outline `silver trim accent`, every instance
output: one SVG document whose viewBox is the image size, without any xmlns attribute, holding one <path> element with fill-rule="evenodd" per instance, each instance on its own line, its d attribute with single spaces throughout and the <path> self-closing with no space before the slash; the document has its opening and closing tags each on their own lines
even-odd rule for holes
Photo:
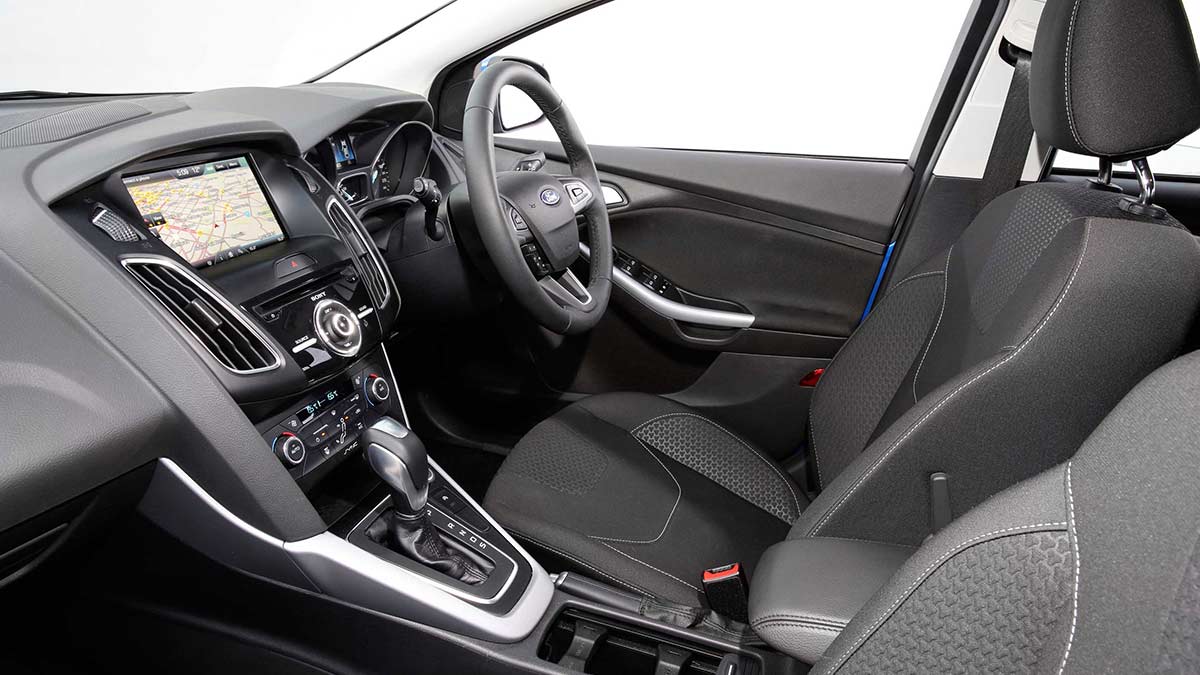
<svg viewBox="0 0 1200 675">
<path fill-rule="evenodd" d="M 612 271 L 612 279 L 615 285 L 623 289 L 648 308 L 663 317 L 677 321 L 697 325 L 722 328 L 750 328 L 754 323 L 756 318 L 753 314 L 696 307 L 674 301 L 657 294 L 615 266 Z M 580 250 L 583 256 L 590 259 L 590 249 L 586 244 L 580 243 Z"/>
<path fill-rule="evenodd" d="M 628 200 L 618 188 L 610 184 L 602 183 L 601 186 L 602 197 L 606 206 L 617 206 L 627 204 Z"/>
<path fill-rule="evenodd" d="M 375 310 L 372 308 L 368 308 L 359 312 L 355 315 L 360 319 L 364 318 L 372 313 Z"/>
<path fill-rule="evenodd" d="M 586 182 L 581 179 L 572 177 L 566 177 L 568 178 L 559 180 L 567 194 L 568 200 L 574 212 L 578 214 L 587 209 L 594 202 L 594 194 Z M 574 196 L 573 189 L 582 189 L 582 194 L 578 197 Z"/>
<path fill-rule="evenodd" d="M 542 287 L 545 292 L 561 304 L 575 307 L 584 310 L 590 309 L 593 304 L 593 298 L 587 288 L 574 274 L 570 269 L 566 269 L 559 277 L 547 276 L 538 280 L 538 284 Z"/>
<path fill-rule="evenodd" d="M 115 241 L 130 243 L 140 241 L 142 237 L 136 228 L 118 214 L 105 206 L 100 206 L 94 213 L 91 219 L 93 225 L 107 234 Z"/>
<path fill-rule="evenodd" d="M 328 219 L 333 220 L 332 209 L 336 207 L 346 218 L 348 223 L 374 265 L 384 288 L 384 296 L 380 303 L 381 308 L 386 306 L 390 302 L 395 284 L 373 240 L 363 227 L 351 209 L 349 209 L 339 201 L 339 196 L 335 194 L 326 201 L 326 212 Z M 341 229 L 331 222 L 334 231 L 341 239 Z M 355 261 L 358 257 L 351 246 L 351 254 Z"/>
<path fill-rule="evenodd" d="M 370 173 L 371 169 L 355 169 L 339 175 L 335 186 L 335 193 L 345 199 L 341 192 L 342 185 L 346 180 L 359 176 L 363 176 L 367 184 L 367 189 L 364 194 L 354 201 L 346 200 L 347 205 L 352 206 L 358 205 L 373 199 Z"/>
<path fill-rule="evenodd" d="M 213 356 L 214 360 L 221 361 L 204 344 L 202 338 L 158 299 L 152 288 L 130 269 L 130 265 L 156 265 L 169 268 L 188 278 L 199 289 L 212 300 L 227 310 L 248 330 L 263 343 L 275 359 L 273 364 L 261 368 L 245 370 L 222 365 L 228 371 L 242 375 L 249 375 L 279 369 L 284 363 L 284 355 L 276 348 L 274 340 L 249 315 L 233 304 L 191 269 L 171 259 L 156 255 L 138 255 L 121 258 L 120 263 L 133 278 L 146 289 L 156 304 L 163 307 L 174 319 L 176 323 L 187 331 L 203 350 Z"/>
<path fill-rule="evenodd" d="M 482 598 L 434 580 L 423 577 L 426 581 L 449 593 L 475 604 L 490 605 L 494 604 L 502 598 L 515 580 L 519 563 L 502 550 L 493 546 L 489 551 L 502 555 L 513 564 L 513 569 L 500 589 L 493 596 L 486 598 Z M 386 508 L 391 498 L 384 499 L 356 524 L 351 532 L 357 531 L 365 523 L 379 517 Z M 478 532 L 461 524 L 460 519 L 432 504 L 426 506 L 437 511 L 481 539 L 486 539 Z M 457 490 L 461 496 L 466 496 L 459 487 Z M 437 472 L 446 478 L 445 474 L 439 468 Z M 430 460 L 431 464 L 436 465 Z"/>
<path fill-rule="evenodd" d="M 159 458 L 159 467 L 138 509 L 148 518 L 206 555 L 235 568 L 309 590 L 314 590 L 382 613 L 485 640 L 512 643 L 526 638 L 539 625 L 553 598 L 554 586 L 549 575 L 481 508 L 482 515 L 533 566 L 530 583 L 512 610 L 504 615 L 492 614 L 475 602 L 469 602 L 438 587 L 420 575 L 378 557 L 327 531 L 295 542 L 286 542 L 262 532 L 225 508 L 169 458 Z M 431 464 L 474 508 L 479 506 L 431 460 Z"/>
<path fill-rule="evenodd" d="M 317 338 L 310 338 L 294 346 L 291 351 L 297 354 L 317 344 Z"/>
<path fill-rule="evenodd" d="M 337 355 L 344 357 L 352 357 L 358 354 L 362 346 L 362 328 L 354 314 L 346 305 L 334 299 L 326 298 L 317 303 L 313 311 L 313 328 L 321 342 L 327 349 Z M 358 329 L 352 333 L 356 336 L 353 346 L 349 348 L 343 348 L 335 346 L 336 340 L 334 336 L 329 335 L 320 319 L 321 311 L 331 307 L 344 310 L 341 314 L 345 318 L 355 317 L 354 324 Z"/>
<path fill-rule="evenodd" d="M 403 418 L 404 426 L 411 429 L 412 428 L 399 388 L 399 382 L 396 377 L 389 357 L 387 353 L 386 345 L 381 345 L 380 350 L 387 365 L 390 386 L 396 389 L 395 400 L 400 406 L 401 413 Z"/>
</svg>

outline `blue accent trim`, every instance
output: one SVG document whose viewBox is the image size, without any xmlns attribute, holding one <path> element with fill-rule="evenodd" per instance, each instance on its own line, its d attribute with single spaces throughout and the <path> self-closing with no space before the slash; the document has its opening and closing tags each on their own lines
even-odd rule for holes
<svg viewBox="0 0 1200 675">
<path fill-rule="evenodd" d="M 860 323 L 864 321 L 872 309 L 891 258 L 896 242 L 893 241 L 887 246 L 878 274 L 863 312 L 860 318 Z"/>
</svg>

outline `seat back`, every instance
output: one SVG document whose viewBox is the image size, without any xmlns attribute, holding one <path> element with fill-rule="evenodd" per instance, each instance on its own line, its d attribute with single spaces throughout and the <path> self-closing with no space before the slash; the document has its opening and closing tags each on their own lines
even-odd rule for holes
<svg viewBox="0 0 1200 675">
<path fill-rule="evenodd" d="M 817 484 L 823 491 L 797 522 L 792 536 L 846 536 L 918 545 L 930 532 L 930 475 L 948 475 L 952 514 L 959 515 L 1004 488 L 1063 462 L 1134 383 L 1180 351 L 1200 299 L 1200 246 L 1170 215 L 1127 208 L 1127 196 L 1093 184 L 1039 183 L 1005 193 L 986 206 L 953 246 L 914 269 L 895 285 L 831 363 L 814 395 L 810 416 L 809 443 Z M 1111 0 L 1049 0 L 1033 53 L 1030 108 L 1057 112 L 1033 117 L 1039 138 L 1106 158 L 1119 159 L 1167 147 L 1200 126 L 1200 107 L 1156 106 L 1181 91 L 1200 91 L 1200 64 L 1178 0 L 1121 0 L 1119 10 Z M 1148 78 L 1102 43 L 1121 31 L 1167 35 L 1153 47 L 1170 66 L 1161 77 Z M 1050 64 L 1064 65 L 1111 90 L 1135 79 L 1142 97 L 1100 105 L 1093 96 L 1078 96 Z M 1085 126 L 1084 132 L 1059 123 L 1058 111 Z M 1131 127 L 1124 119 L 1131 116 L 1143 121 Z"/>
<path fill-rule="evenodd" d="M 839 635 L 812 672 L 882 672 L 897 673 L 964 672 L 1061 673 L 1200 672 L 1200 501 L 1200 353 L 1190 354 L 1156 371 L 1122 401 L 1069 462 L 999 494 L 928 541 Z"/>
</svg>

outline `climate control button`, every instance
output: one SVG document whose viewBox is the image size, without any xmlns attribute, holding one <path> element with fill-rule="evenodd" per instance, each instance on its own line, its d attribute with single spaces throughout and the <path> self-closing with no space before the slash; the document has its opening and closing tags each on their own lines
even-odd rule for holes
<svg viewBox="0 0 1200 675">
<path fill-rule="evenodd" d="M 390 385 L 386 379 L 377 375 L 373 374 L 368 376 L 366 384 L 367 395 L 368 399 L 372 404 L 377 405 L 387 400 L 390 395 Z"/>
<path fill-rule="evenodd" d="M 272 444 L 273 449 L 283 462 L 292 466 L 298 466 L 302 464 L 306 455 L 306 447 L 300 438 L 289 432 L 284 432 L 276 438 Z"/>
</svg>

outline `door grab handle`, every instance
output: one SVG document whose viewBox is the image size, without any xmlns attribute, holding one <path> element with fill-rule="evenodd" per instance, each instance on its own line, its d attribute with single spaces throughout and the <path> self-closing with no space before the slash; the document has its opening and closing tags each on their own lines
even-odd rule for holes
<svg viewBox="0 0 1200 675">
<path fill-rule="evenodd" d="M 753 314 L 704 308 L 685 304 L 660 296 L 615 266 L 612 271 L 613 283 L 627 292 L 648 308 L 663 317 L 684 323 L 717 328 L 749 328 L 754 324 L 755 318 Z M 578 247 L 585 258 L 590 258 L 590 250 L 587 244 L 581 242 Z"/>
</svg>

